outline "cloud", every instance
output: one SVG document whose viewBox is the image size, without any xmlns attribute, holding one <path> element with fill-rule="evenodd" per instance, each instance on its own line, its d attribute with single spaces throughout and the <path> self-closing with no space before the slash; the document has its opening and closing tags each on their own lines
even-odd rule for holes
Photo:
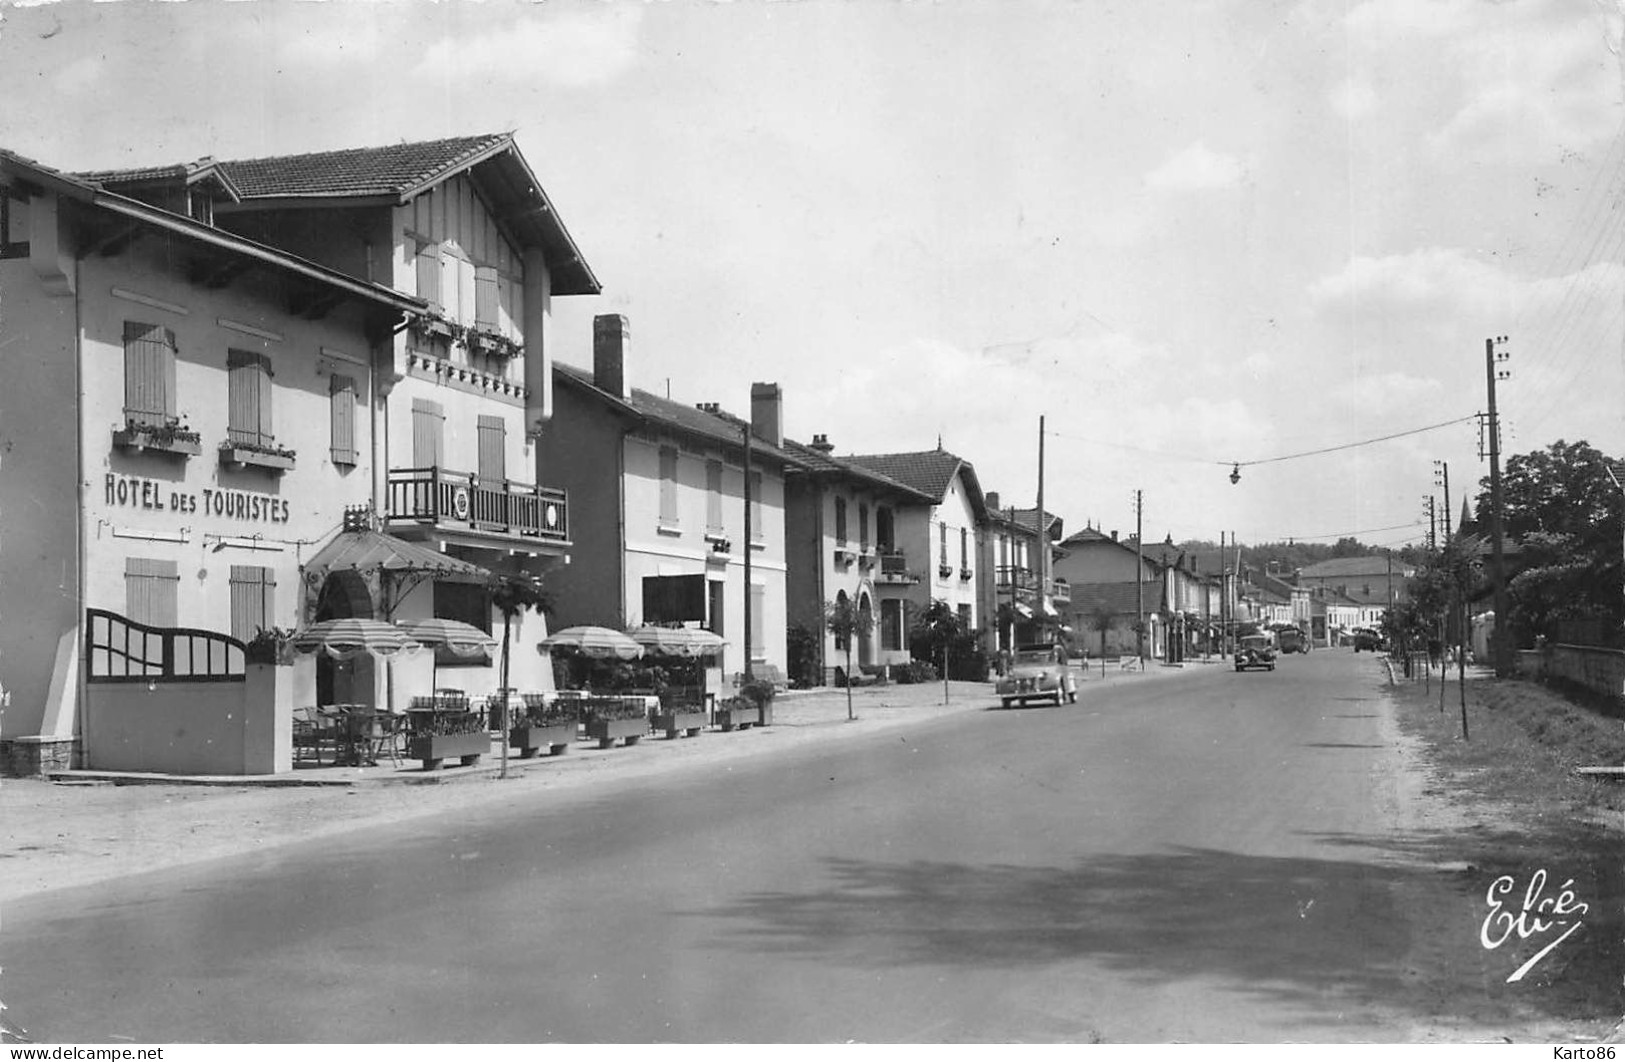
<svg viewBox="0 0 1625 1062">
<path fill-rule="evenodd" d="M 428 47 L 415 73 L 433 76 L 477 74 L 482 80 L 495 81 L 537 78 L 558 84 L 576 87 L 609 82 L 631 68 L 637 60 L 641 11 L 640 4 L 611 4 L 590 12 L 524 18 L 515 25 L 485 29 L 470 36 L 443 39 Z"/>
<path fill-rule="evenodd" d="M 1558 147 L 1574 149 L 1611 137 L 1619 125 L 1622 100 L 1618 60 L 1622 31 L 1621 13 L 1604 5 L 1563 5 L 1547 3 L 1485 3 L 1475 0 L 1416 3 L 1411 0 L 1371 0 L 1350 11 L 1344 23 L 1356 54 L 1366 55 L 1371 69 L 1361 73 L 1366 81 L 1393 76 L 1402 84 L 1408 70 L 1427 69 L 1430 80 L 1404 96 L 1409 113 L 1416 115 L 1433 100 L 1435 126 L 1422 137 L 1437 157 L 1496 152 L 1521 160 Z M 1362 97 L 1352 83 L 1334 92 L 1333 106 L 1341 109 L 1378 101 Z"/>
<path fill-rule="evenodd" d="M 1246 172 L 1244 164 L 1236 157 L 1215 152 L 1198 141 L 1175 155 L 1145 177 L 1146 184 L 1152 188 L 1176 191 L 1191 191 L 1234 186 L 1243 178 Z"/>
</svg>

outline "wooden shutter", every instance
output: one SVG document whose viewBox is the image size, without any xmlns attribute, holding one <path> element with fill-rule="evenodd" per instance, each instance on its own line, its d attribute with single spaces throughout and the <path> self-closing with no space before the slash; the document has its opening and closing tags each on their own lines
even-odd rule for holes
<svg viewBox="0 0 1625 1062">
<path fill-rule="evenodd" d="M 421 399 L 414 399 L 412 408 L 413 444 L 413 462 L 415 467 L 422 468 L 438 467 L 441 463 L 441 456 L 444 414 L 441 404 Z"/>
<path fill-rule="evenodd" d="M 751 499 L 752 541 L 761 540 L 766 537 L 763 522 L 762 492 L 763 476 L 761 472 L 751 472 Z"/>
<path fill-rule="evenodd" d="M 246 642 L 252 639 L 260 629 L 273 627 L 275 578 L 273 569 L 255 566 L 231 565 L 229 580 L 231 627 L 230 632 L 233 637 Z"/>
<path fill-rule="evenodd" d="M 867 550 L 869 546 L 869 510 L 867 504 L 860 502 L 858 506 L 859 528 L 859 541 L 860 549 Z"/>
<path fill-rule="evenodd" d="M 835 541 L 843 547 L 847 541 L 847 500 L 843 497 L 836 497 L 834 504 Z"/>
<path fill-rule="evenodd" d="M 758 660 L 766 658 L 765 633 L 766 629 L 765 614 L 765 586 L 753 585 L 749 589 L 751 597 L 752 616 L 751 620 L 752 660 Z"/>
<path fill-rule="evenodd" d="M 478 474 L 483 485 L 494 486 L 505 483 L 505 421 L 501 416 L 480 415 L 477 420 L 478 442 Z"/>
<path fill-rule="evenodd" d="M 677 496 L 677 477 L 678 451 L 671 447 L 662 447 L 659 452 L 660 472 L 659 521 L 665 524 L 675 526 L 678 521 Z"/>
<path fill-rule="evenodd" d="M 175 419 L 175 337 L 171 329 L 127 320 L 124 324 L 125 368 L 125 414 L 127 419 L 138 424 L 165 425 Z"/>
<path fill-rule="evenodd" d="M 419 240 L 417 246 L 416 261 L 417 295 L 428 303 L 429 310 L 440 313 L 443 307 L 439 245 L 425 240 Z"/>
<path fill-rule="evenodd" d="M 130 620 L 151 626 L 176 627 L 178 612 L 178 565 L 176 561 L 133 557 L 126 557 L 126 615 Z"/>
<path fill-rule="evenodd" d="M 498 276 L 495 267 L 479 266 L 474 269 L 475 297 L 475 327 L 495 333 L 500 331 Z"/>
<path fill-rule="evenodd" d="M 706 518 L 708 531 L 720 533 L 724 530 L 724 520 L 722 491 L 723 467 L 721 461 L 707 461 L 707 509 Z"/>
<path fill-rule="evenodd" d="M 330 378 L 330 403 L 331 457 L 333 464 L 354 466 L 358 460 L 355 442 L 356 414 L 356 387 L 353 377 L 335 375 Z"/>
<path fill-rule="evenodd" d="M 262 353 L 228 349 L 228 438 L 234 442 L 268 446 L 273 444 L 271 386 L 272 371 L 269 358 Z"/>
</svg>

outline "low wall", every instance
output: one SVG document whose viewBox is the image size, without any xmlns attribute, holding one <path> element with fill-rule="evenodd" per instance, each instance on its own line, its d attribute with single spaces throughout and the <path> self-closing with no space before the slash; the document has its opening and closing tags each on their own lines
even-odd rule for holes
<svg viewBox="0 0 1625 1062">
<path fill-rule="evenodd" d="M 1519 672 L 1526 676 L 1568 683 L 1602 695 L 1617 698 L 1625 696 L 1625 650 L 1564 644 L 1554 644 L 1539 650 L 1518 651 L 1517 658 Z"/>
<path fill-rule="evenodd" d="M 277 674 L 290 669 L 250 664 L 242 681 L 95 682 L 87 684 L 84 726 L 84 764 L 87 769 L 191 775 L 254 775 L 291 770 L 291 675 Z"/>
</svg>

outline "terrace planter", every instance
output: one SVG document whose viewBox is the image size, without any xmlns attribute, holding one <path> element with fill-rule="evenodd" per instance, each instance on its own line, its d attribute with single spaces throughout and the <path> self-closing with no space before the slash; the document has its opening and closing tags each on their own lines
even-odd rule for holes
<svg viewBox="0 0 1625 1062">
<path fill-rule="evenodd" d="M 219 451 L 221 464 L 231 467 L 256 467 L 278 473 L 295 468 L 295 453 L 288 451 L 267 451 L 229 444 L 222 445 Z"/>
<path fill-rule="evenodd" d="M 465 767 L 477 764 L 483 755 L 490 751 L 491 740 L 488 732 L 482 730 L 472 733 L 450 734 L 422 734 L 411 737 L 408 746 L 408 757 L 421 760 L 425 770 L 437 770 L 445 759 L 458 758 Z"/>
<path fill-rule="evenodd" d="M 722 730 L 746 729 L 752 726 L 767 726 L 772 724 L 772 705 L 769 703 L 761 707 L 750 704 L 737 704 L 719 705 L 716 711 L 716 721 Z"/>
<path fill-rule="evenodd" d="M 597 740 L 601 749 L 607 749 L 613 747 L 617 739 L 623 739 L 626 746 L 632 746 L 648 732 L 649 725 L 646 717 L 640 715 L 632 718 L 609 719 L 603 718 L 589 718 L 586 724 L 587 737 Z"/>
<path fill-rule="evenodd" d="M 690 736 L 697 735 L 707 723 L 707 714 L 702 710 L 681 710 L 656 713 L 653 719 L 653 728 L 658 731 L 664 730 L 668 739 L 676 739 L 681 733 Z"/>
<path fill-rule="evenodd" d="M 114 430 L 112 436 L 113 445 L 122 449 L 175 454 L 183 456 L 199 456 L 202 451 L 200 434 L 182 429 L 169 429 L 147 426 L 130 426 L 123 429 Z"/>
<path fill-rule="evenodd" d="M 524 725 L 513 727 L 509 733 L 509 745 L 521 749 L 521 758 L 533 758 L 541 748 L 549 749 L 549 755 L 560 755 L 576 740 L 577 724 L 573 721 L 542 726 L 534 725 Z"/>
</svg>

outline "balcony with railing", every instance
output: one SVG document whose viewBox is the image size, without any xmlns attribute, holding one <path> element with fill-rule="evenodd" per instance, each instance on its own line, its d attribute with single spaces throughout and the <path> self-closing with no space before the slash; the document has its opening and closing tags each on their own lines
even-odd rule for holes
<svg viewBox="0 0 1625 1062">
<path fill-rule="evenodd" d="M 1023 566 L 1000 565 L 995 567 L 995 585 L 997 590 L 1008 592 L 1012 590 L 1033 591 L 1038 588 L 1037 574 L 1031 569 Z"/>
<path fill-rule="evenodd" d="M 878 554 L 879 568 L 874 577 L 876 583 L 886 585 L 912 585 L 921 582 L 921 574 L 909 570 L 905 554 L 899 549 L 887 549 L 882 547 Z"/>
<path fill-rule="evenodd" d="M 1057 605 L 1065 605 L 1071 602 L 1070 586 L 1067 580 L 1063 578 L 1052 578 L 1051 583 L 1051 591 L 1050 596 L 1053 603 Z"/>
<path fill-rule="evenodd" d="M 389 470 L 385 524 L 391 533 L 432 538 L 476 547 L 525 550 L 540 553 L 559 553 L 570 544 L 568 501 L 564 490 L 500 480 L 484 483 L 474 474 L 433 467 Z"/>
</svg>

